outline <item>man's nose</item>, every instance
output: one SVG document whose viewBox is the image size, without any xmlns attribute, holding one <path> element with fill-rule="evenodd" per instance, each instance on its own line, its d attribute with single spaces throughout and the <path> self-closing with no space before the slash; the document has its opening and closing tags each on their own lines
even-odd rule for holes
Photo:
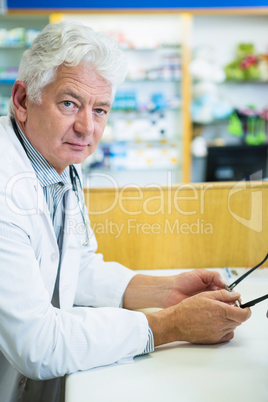
<svg viewBox="0 0 268 402">
<path fill-rule="evenodd" d="M 80 110 L 76 117 L 76 119 L 74 125 L 74 127 L 75 131 L 83 135 L 89 135 L 93 133 L 94 131 L 94 126 L 93 115 L 91 111 L 84 110 Z"/>
</svg>

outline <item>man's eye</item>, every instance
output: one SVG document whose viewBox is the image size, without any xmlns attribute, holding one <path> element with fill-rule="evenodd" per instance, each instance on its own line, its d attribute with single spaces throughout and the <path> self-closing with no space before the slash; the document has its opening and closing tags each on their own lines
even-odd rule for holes
<svg viewBox="0 0 268 402">
<path fill-rule="evenodd" d="M 96 111 L 95 112 L 100 115 L 105 114 L 106 114 L 106 111 L 102 109 L 98 108 L 94 110 Z"/>
<path fill-rule="evenodd" d="M 68 108 L 73 107 L 74 103 L 73 105 L 73 102 L 69 101 L 65 101 L 63 102 L 64 106 Z"/>
</svg>

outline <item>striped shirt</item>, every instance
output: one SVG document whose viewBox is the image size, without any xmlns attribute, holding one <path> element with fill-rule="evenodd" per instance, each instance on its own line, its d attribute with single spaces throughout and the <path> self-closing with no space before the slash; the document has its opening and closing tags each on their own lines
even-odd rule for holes
<svg viewBox="0 0 268 402">
<path fill-rule="evenodd" d="M 38 180 L 43 190 L 57 240 L 60 253 L 61 255 L 61 242 L 63 234 L 62 230 L 64 219 L 64 213 L 63 202 L 64 196 L 67 191 L 72 189 L 72 185 L 69 172 L 69 167 L 66 168 L 60 176 L 55 169 L 35 148 L 27 138 L 16 122 L 16 124 L 23 146 L 35 172 Z M 148 338 L 146 347 L 143 354 L 149 353 L 154 350 L 154 340 L 152 330 L 148 324 Z M 60 266 L 59 265 L 58 274 L 59 275 Z"/>
</svg>

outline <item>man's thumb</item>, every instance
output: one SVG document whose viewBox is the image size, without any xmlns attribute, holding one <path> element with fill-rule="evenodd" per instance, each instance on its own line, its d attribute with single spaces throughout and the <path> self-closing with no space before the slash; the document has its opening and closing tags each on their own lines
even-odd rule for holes
<svg viewBox="0 0 268 402">
<path fill-rule="evenodd" d="M 225 302 L 227 303 L 234 302 L 239 299 L 240 299 L 241 296 L 240 293 L 239 293 L 235 291 L 230 291 L 232 292 L 225 290 L 219 290 L 213 292 L 215 299 L 217 299 L 219 301 Z"/>
</svg>

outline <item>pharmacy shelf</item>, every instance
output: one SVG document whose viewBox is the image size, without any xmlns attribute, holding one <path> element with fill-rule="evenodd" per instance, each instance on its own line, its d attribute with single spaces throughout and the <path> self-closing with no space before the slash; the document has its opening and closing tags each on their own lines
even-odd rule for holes
<svg viewBox="0 0 268 402">
<path fill-rule="evenodd" d="M 12 50 L 25 49 L 29 46 L 26 45 L 26 43 L 21 43 L 19 44 L 14 44 L 10 45 L 4 44 L 0 44 L 0 50 Z"/>
<path fill-rule="evenodd" d="M 181 63 L 181 48 L 177 46 L 173 48 L 160 46 L 156 48 L 136 49 L 127 49 L 126 54 L 128 58 L 128 63 L 131 67 L 128 77 L 117 92 L 109 118 L 110 131 L 109 135 L 110 141 L 106 141 L 108 136 L 104 133 L 104 139 L 99 148 L 99 157 L 102 150 L 102 160 L 96 161 L 93 155 L 91 164 L 87 165 L 86 171 L 90 175 L 97 171 L 107 174 L 111 173 L 115 179 L 123 176 L 122 171 L 136 173 L 136 183 L 146 180 L 146 176 L 152 180 L 152 175 L 158 179 L 160 171 L 171 171 L 176 172 L 176 180 L 181 181 L 181 167 L 182 159 L 180 146 L 182 128 L 181 114 L 182 110 L 181 89 L 182 80 Z"/>
<path fill-rule="evenodd" d="M 0 15 L 0 115 L 6 115 L 8 110 L 8 104 L 11 93 L 12 87 L 16 79 L 18 67 L 23 53 L 28 47 L 34 36 L 40 30 L 49 22 L 49 16 L 44 14 L 42 15 L 35 14 L 31 15 L 18 14 L 6 15 Z"/>
<path fill-rule="evenodd" d="M 9 86 L 11 86 L 15 83 L 16 79 L 16 78 L 12 79 L 0 79 L 0 85 Z"/>
</svg>

